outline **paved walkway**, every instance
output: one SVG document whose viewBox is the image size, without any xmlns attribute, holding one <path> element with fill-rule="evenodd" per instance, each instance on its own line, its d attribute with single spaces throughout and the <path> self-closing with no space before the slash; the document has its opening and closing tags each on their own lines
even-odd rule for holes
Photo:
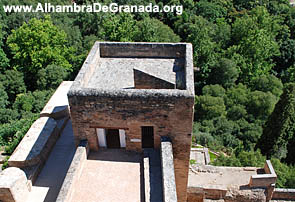
<svg viewBox="0 0 295 202">
<path fill-rule="evenodd" d="M 73 194 L 72 202 L 135 202 L 141 202 L 141 193 L 142 183 L 141 176 L 142 156 L 136 153 L 126 151 L 119 149 L 108 149 L 106 150 L 101 150 L 97 152 L 91 152 L 88 157 L 88 159 L 85 163 L 78 183 Z"/>
<path fill-rule="evenodd" d="M 163 191 L 162 184 L 162 174 L 161 167 L 160 152 L 159 150 L 149 149 L 144 149 L 144 155 L 148 157 L 149 159 L 149 175 L 150 179 L 144 179 L 149 181 L 150 191 L 150 202 L 162 202 L 163 200 L 162 201 L 163 196 L 162 195 Z"/>
<path fill-rule="evenodd" d="M 69 120 L 64 130 L 53 149 L 46 163 L 36 181 L 33 187 L 27 202 L 54 202 L 56 199 L 62 184 L 75 152 L 75 148 L 71 121 Z"/>
</svg>

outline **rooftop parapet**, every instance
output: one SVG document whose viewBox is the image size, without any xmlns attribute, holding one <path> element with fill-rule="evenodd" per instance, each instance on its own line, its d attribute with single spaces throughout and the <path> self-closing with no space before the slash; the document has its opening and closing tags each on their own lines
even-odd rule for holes
<svg viewBox="0 0 295 202">
<path fill-rule="evenodd" d="M 96 42 L 88 56 L 68 93 L 68 96 L 85 96 L 120 97 L 124 98 L 128 97 L 134 99 L 138 98 L 140 99 L 150 97 L 169 97 L 173 96 L 184 97 L 194 97 L 193 69 L 192 54 L 192 45 L 185 43 L 130 43 L 108 42 Z M 140 85 L 137 78 L 139 75 L 144 84 Z M 146 85 L 151 82 L 150 86 Z"/>
</svg>

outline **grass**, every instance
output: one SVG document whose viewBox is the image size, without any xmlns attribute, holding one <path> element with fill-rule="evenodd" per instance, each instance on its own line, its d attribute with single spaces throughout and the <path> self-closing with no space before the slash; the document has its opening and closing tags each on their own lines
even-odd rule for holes
<svg viewBox="0 0 295 202">
<path fill-rule="evenodd" d="M 192 159 L 190 161 L 191 166 L 192 165 L 196 164 L 196 160 Z"/>
<path fill-rule="evenodd" d="M 215 160 L 217 157 L 215 154 L 210 151 L 209 150 L 210 160 L 211 162 L 215 161 Z"/>
</svg>

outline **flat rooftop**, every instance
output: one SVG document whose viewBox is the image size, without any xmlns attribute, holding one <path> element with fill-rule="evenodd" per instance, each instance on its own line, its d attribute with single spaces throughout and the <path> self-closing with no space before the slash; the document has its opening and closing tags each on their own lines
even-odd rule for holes
<svg viewBox="0 0 295 202">
<path fill-rule="evenodd" d="M 188 187 L 195 187 L 209 189 L 216 188 L 223 189 L 234 188 L 238 188 L 249 185 L 250 180 L 251 176 L 258 174 L 259 169 L 254 167 L 221 167 L 206 165 L 200 166 L 193 166 L 189 173 Z"/>
<path fill-rule="evenodd" d="M 176 71 L 183 69 L 183 65 L 181 63 L 182 59 L 164 58 L 127 58 L 121 57 L 119 58 L 100 58 L 99 63 L 95 66 L 95 70 L 88 83 L 86 87 L 93 88 L 104 88 L 111 89 L 109 88 L 118 89 L 132 89 L 136 88 L 135 82 L 136 70 L 151 77 L 157 78 L 165 82 L 171 83 L 172 85 L 176 85 Z"/>
<path fill-rule="evenodd" d="M 171 93 L 188 96 L 194 96 L 193 70 L 192 53 L 192 48 L 191 44 L 185 43 L 139 43 L 107 42 L 96 42 L 90 52 L 75 80 L 70 91 L 70 95 L 96 95 L 103 92 L 109 92 L 112 94 L 118 92 L 122 94 L 135 93 L 140 93 L 144 89 L 146 93 L 158 93 L 167 94 Z"/>
</svg>

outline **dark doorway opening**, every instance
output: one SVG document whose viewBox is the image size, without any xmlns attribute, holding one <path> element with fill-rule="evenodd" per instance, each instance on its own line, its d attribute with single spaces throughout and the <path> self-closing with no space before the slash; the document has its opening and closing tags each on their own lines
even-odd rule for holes
<svg viewBox="0 0 295 202">
<path fill-rule="evenodd" d="M 142 128 L 141 126 L 142 134 L 142 148 L 153 148 L 154 146 L 154 131 L 153 127 L 149 126 L 143 126 Z"/>
<path fill-rule="evenodd" d="M 107 129 L 106 132 L 106 137 L 107 147 L 110 148 L 120 148 L 120 143 L 119 130 L 117 129 Z"/>
</svg>

